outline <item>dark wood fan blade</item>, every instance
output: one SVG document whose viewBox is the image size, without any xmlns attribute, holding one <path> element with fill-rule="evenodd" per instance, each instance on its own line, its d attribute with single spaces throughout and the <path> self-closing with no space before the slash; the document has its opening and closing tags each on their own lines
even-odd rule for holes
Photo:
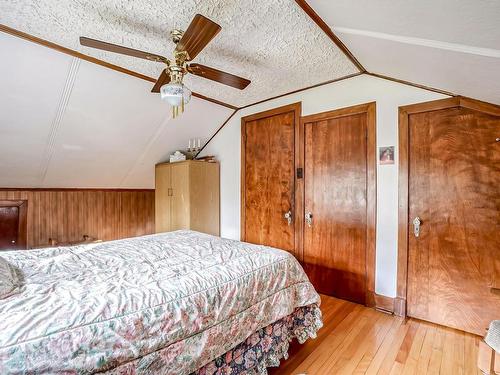
<svg viewBox="0 0 500 375">
<path fill-rule="evenodd" d="M 80 44 L 84 46 L 90 47 L 107 51 L 126 55 L 146 59 L 152 61 L 164 62 L 168 62 L 168 59 L 162 56 L 130 48 L 117 45 L 110 43 L 97 40 L 85 37 L 80 37 Z"/>
<path fill-rule="evenodd" d="M 221 27 L 217 24 L 209 19 L 199 14 L 197 14 L 192 21 L 188 28 L 184 33 L 176 48 L 177 53 L 178 52 L 186 51 L 188 55 L 188 61 L 193 60 L 205 47 L 220 31 Z"/>
<path fill-rule="evenodd" d="M 228 73 L 209 67 L 199 64 L 193 63 L 188 66 L 187 70 L 191 73 L 195 75 L 209 79 L 241 90 L 246 88 L 251 82 L 250 80 Z"/>
<path fill-rule="evenodd" d="M 167 72 L 166 70 L 167 69 L 163 70 L 155 84 L 151 91 L 151 92 L 155 93 L 159 93 L 160 91 L 161 86 L 170 82 L 170 76 Z"/>
</svg>

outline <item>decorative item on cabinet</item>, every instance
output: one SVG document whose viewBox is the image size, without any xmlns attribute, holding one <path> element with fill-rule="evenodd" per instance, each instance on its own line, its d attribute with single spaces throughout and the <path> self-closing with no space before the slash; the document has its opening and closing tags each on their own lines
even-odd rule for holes
<svg viewBox="0 0 500 375">
<path fill-rule="evenodd" d="M 173 163 L 162 163 L 156 165 L 155 180 L 156 191 L 155 196 L 155 224 L 157 233 L 186 229 L 194 230 L 218 236 L 220 232 L 219 223 L 219 194 L 220 190 L 219 183 L 219 164 L 215 162 L 209 162 L 194 160 L 189 160 Z"/>
<path fill-rule="evenodd" d="M 188 159 L 193 160 L 201 149 L 201 140 L 200 138 L 197 138 L 193 139 L 189 139 L 188 145 L 188 149 L 186 150 L 186 154 L 188 157 Z"/>
<path fill-rule="evenodd" d="M 208 156 L 198 157 L 197 156 L 196 160 L 203 161 L 211 163 L 217 163 L 217 161 L 213 155 L 206 155 Z"/>
<path fill-rule="evenodd" d="M 182 161 L 185 161 L 187 156 L 180 151 L 176 151 L 172 154 L 171 154 L 169 159 L 170 163 Z"/>
</svg>

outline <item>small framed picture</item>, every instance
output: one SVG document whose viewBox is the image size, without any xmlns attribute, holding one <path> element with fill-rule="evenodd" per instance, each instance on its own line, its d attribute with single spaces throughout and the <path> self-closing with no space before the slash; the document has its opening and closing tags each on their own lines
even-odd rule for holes
<svg viewBox="0 0 500 375">
<path fill-rule="evenodd" d="M 395 147 L 393 146 L 389 146 L 385 147 L 379 147 L 379 164 L 382 165 L 388 165 L 395 164 L 395 158 L 394 151 Z"/>
</svg>

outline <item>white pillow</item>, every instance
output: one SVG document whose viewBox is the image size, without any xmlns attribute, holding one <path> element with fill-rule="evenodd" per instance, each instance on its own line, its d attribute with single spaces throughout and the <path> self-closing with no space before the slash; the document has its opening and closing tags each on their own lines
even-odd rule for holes
<svg viewBox="0 0 500 375">
<path fill-rule="evenodd" d="M 21 283 L 20 276 L 18 273 L 16 268 L 4 259 L 5 258 L 0 257 L 0 299 L 8 297 L 17 292 L 17 290 Z"/>
</svg>

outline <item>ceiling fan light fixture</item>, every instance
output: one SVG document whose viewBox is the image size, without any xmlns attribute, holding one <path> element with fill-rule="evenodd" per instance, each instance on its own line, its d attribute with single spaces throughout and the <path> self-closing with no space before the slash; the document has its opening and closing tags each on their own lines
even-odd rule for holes
<svg viewBox="0 0 500 375">
<path fill-rule="evenodd" d="M 179 106 L 182 104 L 184 88 L 182 83 L 169 83 L 162 86 L 160 90 L 161 99 L 166 101 L 172 106 Z"/>
<path fill-rule="evenodd" d="M 180 106 L 184 103 L 185 105 L 190 101 L 192 93 L 191 90 L 181 83 L 169 83 L 162 86 L 160 90 L 161 99 L 167 101 L 170 105 L 175 107 Z"/>
<path fill-rule="evenodd" d="M 183 93 L 184 104 L 190 103 L 188 102 L 190 101 L 192 94 L 192 92 L 187 86 L 183 85 L 184 88 Z"/>
<path fill-rule="evenodd" d="M 190 101 L 192 94 L 191 90 L 182 84 L 183 78 L 188 73 L 229 86 L 242 90 L 250 84 L 250 80 L 216 69 L 199 64 L 191 62 L 211 41 L 221 30 L 221 26 L 201 14 L 196 14 L 185 32 L 177 29 L 171 32 L 171 38 L 176 45 L 173 55 L 175 59 L 171 60 L 163 56 L 98 40 L 80 36 L 80 45 L 106 51 L 162 63 L 164 67 L 151 92 L 160 93 L 161 99 L 171 104 L 173 118 L 184 112 L 185 105 Z"/>
</svg>

